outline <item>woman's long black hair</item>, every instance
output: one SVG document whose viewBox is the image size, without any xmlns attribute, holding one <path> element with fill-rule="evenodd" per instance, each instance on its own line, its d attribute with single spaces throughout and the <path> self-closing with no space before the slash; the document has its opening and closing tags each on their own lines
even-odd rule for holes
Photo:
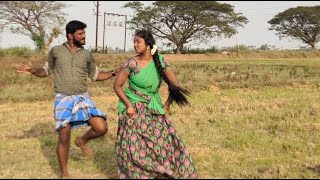
<svg viewBox="0 0 320 180">
<path fill-rule="evenodd" d="M 153 59 L 156 65 L 158 71 L 160 75 L 167 84 L 168 85 L 169 95 L 179 106 L 191 105 L 190 104 L 186 97 L 187 96 L 191 93 L 190 92 L 180 87 L 174 85 L 170 82 L 165 73 L 160 61 L 158 53 L 158 50 L 156 50 L 156 51 L 153 55 Z M 138 30 L 135 35 L 145 40 L 146 45 L 150 45 L 149 46 L 151 50 L 155 44 L 155 40 L 150 32 L 146 30 Z"/>
</svg>

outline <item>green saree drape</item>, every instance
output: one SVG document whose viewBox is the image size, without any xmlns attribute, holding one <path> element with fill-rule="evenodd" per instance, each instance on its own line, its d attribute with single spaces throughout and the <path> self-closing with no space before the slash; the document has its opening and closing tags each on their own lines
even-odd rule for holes
<svg viewBox="0 0 320 180">
<path fill-rule="evenodd" d="M 161 83 L 161 78 L 156 68 L 153 60 L 149 62 L 149 63 L 145 68 L 141 69 L 140 73 L 137 74 L 129 78 L 129 87 L 125 88 L 125 93 L 129 99 L 132 103 L 143 102 L 148 102 L 148 108 L 152 109 L 156 112 L 159 112 L 160 114 L 164 114 L 163 106 L 162 103 L 160 95 L 158 91 L 160 87 Z M 122 112 L 126 108 L 124 103 L 120 100 L 119 99 L 118 112 L 118 113 Z M 134 92 L 139 92 L 143 94 L 151 97 L 151 99 L 149 100 L 140 96 Z"/>
</svg>

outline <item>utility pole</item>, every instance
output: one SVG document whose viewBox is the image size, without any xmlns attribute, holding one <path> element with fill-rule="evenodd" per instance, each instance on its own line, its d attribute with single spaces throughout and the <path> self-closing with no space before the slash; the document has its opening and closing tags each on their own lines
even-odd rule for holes
<svg viewBox="0 0 320 180">
<path fill-rule="evenodd" d="M 105 40 L 104 42 L 105 38 L 105 24 L 106 12 L 104 12 L 104 19 L 103 32 L 103 54 L 105 51 L 105 46 L 104 44 Z"/>
<path fill-rule="evenodd" d="M 98 22 L 99 12 L 100 14 L 99 9 L 99 5 L 100 7 L 99 1 L 97 1 L 97 4 L 93 4 L 96 6 L 96 13 L 93 8 L 94 14 L 95 16 L 96 14 L 96 40 L 95 45 L 96 51 L 97 49 L 98 35 Z"/>
<path fill-rule="evenodd" d="M 236 39 L 238 54 L 240 50 L 238 40 L 236 35 Z"/>
<path fill-rule="evenodd" d="M 127 22 L 127 15 L 125 15 L 125 31 L 124 44 L 124 53 L 126 50 L 126 36 Z"/>
</svg>

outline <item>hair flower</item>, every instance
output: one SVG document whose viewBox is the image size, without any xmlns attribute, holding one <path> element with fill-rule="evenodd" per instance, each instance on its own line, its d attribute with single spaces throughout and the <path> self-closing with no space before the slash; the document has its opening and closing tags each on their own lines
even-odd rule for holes
<svg viewBox="0 0 320 180">
<path fill-rule="evenodd" d="M 156 53 L 157 48 L 156 44 L 155 46 L 154 44 L 153 47 L 151 50 L 151 54 L 154 55 L 155 51 Z"/>
</svg>

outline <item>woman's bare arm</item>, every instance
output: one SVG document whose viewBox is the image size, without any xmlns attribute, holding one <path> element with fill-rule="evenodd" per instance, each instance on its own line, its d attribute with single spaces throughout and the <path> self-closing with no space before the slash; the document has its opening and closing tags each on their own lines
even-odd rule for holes
<svg viewBox="0 0 320 180">
<path fill-rule="evenodd" d="M 115 92 L 120 99 L 126 106 L 128 108 L 127 110 L 127 114 L 131 117 L 135 114 L 135 110 L 132 103 L 130 101 L 126 95 L 122 87 L 123 85 L 126 81 L 128 79 L 129 73 L 124 70 L 126 69 L 122 69 L 119 73 L 114 82 L 113 88 Z"/>
</svg>

